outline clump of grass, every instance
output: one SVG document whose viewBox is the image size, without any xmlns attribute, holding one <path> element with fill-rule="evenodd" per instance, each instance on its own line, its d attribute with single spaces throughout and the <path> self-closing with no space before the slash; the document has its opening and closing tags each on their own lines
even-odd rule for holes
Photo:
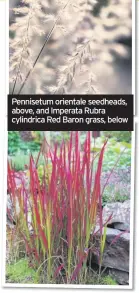
<svg viewBox="0 0 139 293">
<path fill-rule="evenodd" d="M 24 241 L 26 248 L 26 254 L 28 257 L 30 265 L 34 268 L 41 277 L 43 282 L 52 283 L 79 283 L 83 281 L 86 283 L 87 271 L 88 271 L 87 264 L 89 257 L 91 257 L 91 252 L 95 252 L 99 257 L 99 276 L 101 273 L 101 268 L 106 237 L 106 229 L 107 223 L 103 223 L 102 216 L 102 196 L 100 188 L 100 183 L 103 159 L 105 149 L 106 141 L 99 152 L 95 169 L 94 164 L 96 158 L 91 151 L 91 135 L 89 131 L 84 146 L 84 151 L 80 152 L 79 141 L 79 135 L 76 131 L 75 144 L 74 148 L 72 133 L 68 144 L 62 143 L 59 151 L 56 144 L 53 151 L 49 148 L 42 147 L 45 161 L 44 171 L 40 181 L 37 167 L 41 154 L 41 150 L 36 161 L 30 155 L 29 172 L 29 183 L 27 185 L 21 173 L 21 186 L 16 186 L 16 173 L 8 163 L 8 188 L 13 205 L 14 217 L 16 224 L 17 233 L 20 235 L 20 239 Z M 99 247 L 95 247 L 94 239 L 97 234 L 99 235 Z M 17 211 L 17 202 L 20 208 Z M 51 164 L 51 173 L 50 170 L 50 162 Z"/>
<path fill-rule="evenodd" d="M 112 277 L 108 275 L 108 276 L 103 277 L 102 280 L 102 284 L 105 285 L 117 285 L 117 283 Z"/>
<path fill-rule="evenodd" d="M 28 266 L 28 261 L 25 257 L 25 259 L 22 259 L 15 263 L 11 264 L 7 264 L 6 269 L 6 278 L 8 283 L 34 283 L 34 284 L 38 283 L 38 277 L 36 273 L 33 269 Z"/>
</svg>

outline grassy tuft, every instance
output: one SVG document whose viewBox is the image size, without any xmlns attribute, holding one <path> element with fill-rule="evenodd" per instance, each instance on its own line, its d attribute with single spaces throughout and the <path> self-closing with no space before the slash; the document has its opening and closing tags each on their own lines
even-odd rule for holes
<svg viewBox="0 0 139 293">
<path fill-rule="evenodd" d="M 26 259 L 21 259 L 21 260 L 13 264 L 7 264 L 6 269 L 6 273 L 7 283 L 25 283 L 29 284 L 29 283 L 33 284 L 37 284 L 38 282 L 38 277 L 37 273 L 33 269 L 29 267 L 28 262 L 29 261 L 25 258 Z"/>
</svg>

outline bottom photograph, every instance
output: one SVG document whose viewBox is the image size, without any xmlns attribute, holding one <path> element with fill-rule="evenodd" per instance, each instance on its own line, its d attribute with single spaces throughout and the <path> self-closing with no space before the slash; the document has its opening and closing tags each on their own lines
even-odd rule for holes
<svg viewBox="0 0 139 293">
<path fill-rule="evenodd" d="M 132 205 L 131 186 L 131 144 L 132 132 L 124 131 L 94 131 L 90 132 L 70 131 L 62 131 L 58 132 L 50 131 L 43 132 L 39 131 L 8 131 L 7 198 L 5 275 L 5 283 L 13 286 L 17 284 L 37 284 L 80 285 L 99 285 L 118 286 L 129 285 L 130 265 L 130 225 Z"/>
</svg>

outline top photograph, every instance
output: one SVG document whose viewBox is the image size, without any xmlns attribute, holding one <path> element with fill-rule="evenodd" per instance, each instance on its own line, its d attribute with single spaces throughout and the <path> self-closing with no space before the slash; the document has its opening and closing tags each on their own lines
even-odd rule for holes
<svg viewBox="0 0 139 293">
<path fill-rule="evenodd" d="M 43 95 L 52 94 L 132 94 L 132 0 L 57 0 L 9 0 L 9 9 L 9 94 L 45 94 Z"/>
</svg>

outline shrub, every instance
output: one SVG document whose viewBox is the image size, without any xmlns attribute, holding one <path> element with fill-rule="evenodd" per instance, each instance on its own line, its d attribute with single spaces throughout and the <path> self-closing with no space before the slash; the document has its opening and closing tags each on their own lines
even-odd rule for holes
<svg viewBox="0 0 139 293">
<path fill-rule="evenodd" d="M 98 255 L 101 269 L 106 236 L 106 224 L 102 220 L 102 197 L 100 189 L 100 184 L 102 165 L 106 141 L 100 151 L 96 170 L 94 170 L 94 164 L 96 157 L 91 153 L 90 132 L 88 132 L 84 147 L 84 151 L 80 152 L 79 145 L 78 131 L 76 134 L 76 143 L 74 148 L 72 145 L 72 134 L 68 145 L 63 143 L 59 151 L 56 144 L 53 152 L 50 148 L 44 155 L 45 161 L 44 171 L 40 181 L 39 179 L 37 166 L 41 152 L 39 153 L 36 164 L 32 156 L 30 156 L 29 173 L 29 183 L 27 184 L 21 173 L 21 185 L 17 187 L 16 180 L 16 173 L 8 163 L 8 188 L 12 202 L 17 232 L 25 243 L 26 247 L 26 253 L 28 257 L 30 265 L 37 269 L 38 273 L 44 277 L 43 282 L 74 283 L 79 283 L 86 275 L 88 258 L 93 249 Z M 100 239 L 100 246 L 96 248 L 94 245 L 94 237 L 98 232 Z M 96 225 L 100 227 L 96 232 Z M 51 173 L 50 170 L 50 162 L 51 164 Z M 20 209 L 16 207 L 19 205 Z"/>
<path fill-rule="evenodd" d="M 39 151 L 41 143 L 42 137 L 39 137 L 37 130 L 35 134 L 33 133 L 35 132 L 30 132 L 32 136 L 32 140 L 30 141 L 24 141 L 21 136 L 21 133 L 18 131 L 9 131 L 8 134 L 8 154 L 11 155 L 17 154 L 18 151 L 19 153 L 19 156 L 22 155 L 24 156 L 28 151 Z M 26 131 L 24 131 L 24 134 L 26 134 Z M 22 153 L 22 154 L 20 154 L 21 151 Z M 22 134 L 23 136 L 23 131 Z"/>
</svg>

